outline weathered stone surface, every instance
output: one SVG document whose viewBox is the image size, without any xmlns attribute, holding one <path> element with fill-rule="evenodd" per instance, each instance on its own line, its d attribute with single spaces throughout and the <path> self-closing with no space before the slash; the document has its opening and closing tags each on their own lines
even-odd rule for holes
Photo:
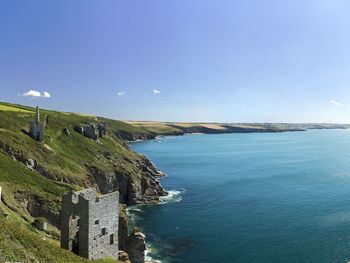
<svg viewBox="0 0 350 263">
<path fill-rule="evenodd" d="M 40 230 L 46 230 L 46 225 L 47 223 L 45 218 L 41 217 L 37 218 L 34 221 L 34 226 Z"/>
<path fill-rule="evenodd" d="M 68 128 L 64 128 L 63 130 L 63 134 L 67 136 L 70 136 L 70 130 L 69 132 Z"/>
<path fill-rule="evenodd" d="M 98 197 L 96 195 L 96 191 L 94 188 L 76 192 L 72 191 L 62 197 L 61 228 L 61 247 L 70 250 L 83 257 L 90 259 L 98 259 L 106 257 L 110 257 L 118 259 L 118 235 L 119 193 L 117 192 Z"/>
<path fill-rule="evenodd" d="M 83 127 L 84 135 L 89 138 L 92 139 L 96 140 L 98 139 L 98 135 L 96 127 L 94 124 L 91 124 Z"/>
<path fill-rule="evenodd" d="M 107 123 L 98 123 L 97 125 L 93 123 L 91 123 L 91 124 L 80 127 L 78 126 L 73 129 L 80 134 L 85 136 L 89 138 L 94 140 L 98 140 L 98 138 L 102 138 L 107 132 Z"/>
<path fill-rule="evenodd" d="M 126 205 L 124 204 L 120 204 L 119 207 L 119 223 L 118 240 L 119 250 L 126 250 L 126 246 L 128 235 L 128 220 L 126 210 Z"/>
<path fill-rule="evenodd" d="M 35 196 L 26 196 L 24 200 L 24 196 L 19 198 L 17 194 L 15 194 L 15 198 L 23 204 L 31 216 L 36 217 L 42 217 L 46 218 L 47 222 L 57 227 L 59 226 L 59 213 L 58 211 L 54 211 L 50 206 L 50 204 L 46 203 L 45 200 L 36 200 Z"/>
<path fill-rule="evenodd" d="M 148 168 L 143 166 L 148 166 L 152 164 L 145 156 L 139 163 L 135 164 L 139 169 L 141 173 L 136 176 L 130 176 L 129 174 L 118 172 L 120 171 L 108 172 L 102 171 L 95 166 L 90 166 L 86 165 L 86 167 L 89 171 L 89 177 L 90 185 L 97 188 L 102 194 L 108 193 L 114 191 L 119 191 L 120 195 L 120 202 L 128 205 L 154 203 L 159 203 L 159 197 L 167 195 L 167 193 L 163 188 L 157 178 L 158 176 L 165 175 L 157 169 L 154 165 Z"/>
<path fill-rule="evenodd" d="M 146 241 L 146 236 L 142 233 L 136 228 L 135 228 L 133 233 L 128 237 L 127 244 L 127 252 L 132 263 L 144 263 L 145 261 L 145 254 L 146 244 L 145 239 Z"/>
<path fill-rule="evenodd" d="M 111 153 L 109 152 L 104 152 L 104 156 L 109 160 L 113 159 L 112 158 Z"/>
<path fill-rule="evenodd" d="M 29 169 L 33 169 L 35 165 L 35 161 L 33 159 L 29 159 L 26 161 L 26 165 Z"/>
<path fill-rule="evenodd" d="M 130 262 L 128 254 L 124 251 L 120 251 L 118 252 L 119 258 L 119 260 L 123 262 L 124 263 L 131 263 L 131 260 Z"/>
<path fill-rule="evenodd" d="M 97 128 L 99 133 L 99 137 L 101 137 L 101 138 L 105 135 L 107 134 L 107 123 L 103 122 L 104 123 L 98 123 L 98 124 Z"/>
<path fill-rule="evenodd" d="M 43 139 L 43 122 L 40 122 L 39 113 L 39 108 L 37 105 L 36 110 L 36 117 L 35 121 L 31 121 L 30 124 L 29 131 L 29 135 L 34 139 L 38 141 L 42 141 Z"/>
</svg>

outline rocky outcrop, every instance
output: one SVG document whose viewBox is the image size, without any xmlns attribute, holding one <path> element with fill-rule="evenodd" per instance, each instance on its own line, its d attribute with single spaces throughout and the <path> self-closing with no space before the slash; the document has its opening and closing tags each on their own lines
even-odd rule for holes
<svg viewBox="0 0 350 263">
<path fill-rule="evenodd" d="M 145 261 L 146 240 L 146 236 L 136 228 L 135 228 L 132 234 L 128 237 L 127 244 L 127 252 L 132 263 L 144 263 Z"/>
<path fill-rule="evenodd" d="M 113 133 L 119 138 L 126 141 L 130 141 L 147 140 L 151 140 L 156 138 L 157 134 L 153 132 L 148 131 L 143 133 L 139 132 L 132 132 L 120 130 L 118 130 Z"/>
<path fill-rule="evenodd" d="M 134 164 L 137 171 L 135 174 L 130 174 L 125 171 L 122 172 L 117 169 L 112 172 L 106 172 L 99 169 L 98 167 L 85 164 L 89 172 L 89 177 L 86 187 L 95 187 L 103 194 L 109 193 L 115 191 L 119 191 L 120 195 L 120 202 L 128 205 L 139 204 L 159 203 L 159 197 L 167 195 L 167 193 L 161 185 L 157 178 L 165 175 L 147 158 L 143 156 L 138 162 Z"/>
<path fill-rule="evenodd" d="M 39 164 L 36 160 L 29 158 L 26 157 L 25 153 L 19 150 L 15 149 L 8 145 L 1 142 L 0 143 L 0 149 L 4 151 L 7 154 L 13 159 L 21 163 L 30 169 L 36 171 L 43 176 L 49 179 L 56 180 L 58 179 L 55 175 L 51 174 L 48 169 L 40 165 Z"/>
<path fill-rule="evenodd" d="M 73 129 L 80 134 L 85 136 L 91 139 L 96 140 L 99 138 L 102 138 L 107 132 L 107 123 L 103 122 L 104 123 L 97 123 L 99 124 L 92 123 L 88 125 L 81 126 L 77 126 Z"/>
<path fill-rule="evenodd" d="M 63 132 L 64 135 L 69 136 L 70 136 L 70 132 L 68 128 L 64 128 L 62 132 Z"/>
<path fill-rule="evenodd" d="M 119 207 L 119 217 L 118 236 L 118 242 L 119 250 L 121 250 L 125 251 L 126 249 L 126 245 L 128 237 L 128 220 L 126 210 L 126 205 L 122 204 L 120 204 Z"/>
<path fill-rule="evenodd" d="M 132 263 L 129 258 L 128 254 L 124 251 L 118 251 L 118 257 L 119 261 L 120 261 L 124 263 Z"/>
<path fill-rule="evenodd" d="M 28 211 L 29 214 L 33 217 L 41 217 L 46 218 L 47 222 L 54 226 L 59 227 L 60 204 L 60 200 L 50 201 L 42 197 L 38 196 L 34 193 L 29 191 L 18 191 L 13 193 L 13 197 L 21 206 L 23 208 Z"/>
</svg>

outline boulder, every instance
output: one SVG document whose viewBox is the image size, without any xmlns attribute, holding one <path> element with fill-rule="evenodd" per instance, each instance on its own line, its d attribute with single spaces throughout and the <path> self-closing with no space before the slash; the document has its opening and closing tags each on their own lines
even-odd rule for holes
<svg viewBox="0 0 350 263">
<path fill-rule="evenodd" d="M 45 218 L 41 217 L 37 217 L 39 218 L 35 218 L 34 223 L 34 225 L 37 229 L 42 230 L 46 230 L 46 226 L 47 222 Z"/>
<path fill-rule="evenodd" d="M 143 263 L 145 262 L 145 258 L 146 242 L 145 243 L 146 237 L 139 229 L 135 228 L 132 234 L 128 237 L 127 244 L 127 252 L 132 263 Z"/>
<path fill-rule="evenodd" d="M 98 134 L 96 128 L 97 127 L 93 124 L 89 124 L 91 125 L 84 126 L 83 129 L 84 136 L 85 136 L 91 139 L 97 140 L 98 138 Z"/>
<path fill-rule="evenodd" d="M 105 134 L 106 136 L 107 130 L 107 123 L 105 122 L 101 123 L 98 123 L 98 124 L 97 128 L 99 133 L 99 137 L 101 137 L 102 138 Z"/>
<path fill-rule="evenodd" d="M 126 211 L 126 205 L 124 204 L 119 204 L 119 218 L 118 237 L 118 242 L 119 250 L 126 250 L 126 245 L 128 237 L 128 219 Z"/>
<path fill-rule="evenodd" d="M 25 164 L 29 169 L 33 169 L 35 165 L 35 161 L 32 159 L 28 159 Z"/>
<path fill-rule="evenodd" d="M 63 129 L 63 134 L 67 135 L 65 136 L 70 136 L 70 131 L 66 128 Z"/>
<path fill-rule="evenodd" d="M 89 138 L 97 141 L 99 139 L 97 138 L 102 138 L 107 132 L 107 123 L 98 123 L 97 125 L 93 123 L 91 123 L 91 124 L 79 127 L 80 126 L 75 127 L 74 130 L 80 134 L 85 136 Z"/>
<path fill-rule="evenodd" d="M 127 253 L 123 251 L 118 251 L 118 259 L 123 262 L 126 263 L 131 263 L 131 262 Z"/>
</svg>

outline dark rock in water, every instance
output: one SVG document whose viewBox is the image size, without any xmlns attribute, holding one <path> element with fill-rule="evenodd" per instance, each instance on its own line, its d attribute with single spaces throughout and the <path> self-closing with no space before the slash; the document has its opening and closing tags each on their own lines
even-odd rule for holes
<svg viewBox="0 0 350 263">
<path fill-rule="evenodd" d="M 63 134 L 67 135 L 65 136 L 70 136 L 70 131 L 66 128 L 63 129 Z"/>
<path fill-rule="evenodd" d="M 130 259 L 132 263 L 144 263 L 145 261 L 145 256 L 146 244 L 145 239 L 146 241 L 146 236 L 136 228 L 135 228 L 133 233 L 128 237 L 127 244 L 127 251 Z"/>
</svg>

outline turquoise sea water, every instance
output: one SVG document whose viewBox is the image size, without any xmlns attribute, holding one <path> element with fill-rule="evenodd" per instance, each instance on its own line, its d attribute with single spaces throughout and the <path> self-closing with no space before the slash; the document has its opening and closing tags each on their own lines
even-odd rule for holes
<svg viewBox="0 0 350 263">
<path fill-rule="evenodd" d="M 166 198 L 162 205 L 140 206 L 130 210 L 134 223 L 144 229 L 153 253 L 149 254 L 152 258 L 167 262 L 211 263 L 224 262 L 342 262 L 350 261 L 350 130 L 316 130 L 303 132 L 205 135 L 201 134 L 163 138 L 158 140 L 131 144 L 132 149 L 149 157 L 168 176 L 160 180 L 162 184 L 172 195 Z"/>
</svg>

